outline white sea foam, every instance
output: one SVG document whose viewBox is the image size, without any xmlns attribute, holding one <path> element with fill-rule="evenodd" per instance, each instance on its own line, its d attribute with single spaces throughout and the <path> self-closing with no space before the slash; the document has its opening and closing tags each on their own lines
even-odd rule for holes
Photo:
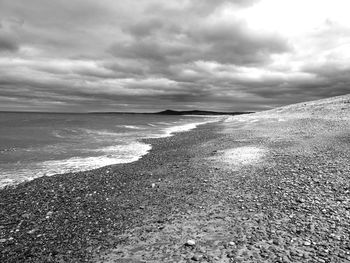
<svg viewBox="0 0 350 263">
<path fill-rule="evenodd" d="M 217 121 L 221 118 L 211 118 L 201 119 L 194 123 L 190 123 L 191 120 L 185 118 L 177 121 L 163 122 L 152 121 L 141 126 L 135 125 L 122 125 L 126 128 L 130 129 L 130 132 L 119 132 L 119 130 L 107 129 L 100 130 L 91 128 L 63 128 L 53 132 L 52 134 L 59 138 L 63 138 L 62 142 L 48 145 L 44 145 L 39 149 L 26 148 L 20 149 L 24 155 L 28 151 L 34 151 L 33 156 L 38 149 L 38 159 L 33 162 L 31 157 L 28 160 L 22 159 L 20 163 L 9 163 L 8 165 L 0 167 L 0 188 L 6 185 L 11 185 L 43 176 L 48 176 L 70 172 L 84 171 L 115 164 L 126 163 L 130 163 L 136 161 L 149 152 L 151 148 L 151 145 L 137 141 L 146 138 L 160 138 L 172 136 L 176 133 L 188 131 L 193 129 L 200 125 Z M 44 158 L 40 162 L 40 155 L 56 158 L 51 160 Z M 72 148 L 72 139 L 76 146 Z M 69 157 L 73 154 L 77 155 L 74 157 Z M 63 141 L 68 138 L 70 141 Z M 147 126 L 155 128 L 147 128 Z"/>
<path fill-rule="evenodd" d="M 209 120 L 208 120 L 200 122 L 190 123 L 178 125 L 173 126 L 169 127 L 163 129 L 163 134 L 158 137 L 168 137 L 172 136 L 176 133 L 189 131 L 195 129 L 197 126 L 209 123 L 217 122 L 219 120 L 217 119 L 213 120 L 213 119 Z"/>
<path fill-rule="evenodd" d="M 189 131 L 196 128 L 197 126 L 201 124 L 205 124 L 205 122 L 201 123 L 192 123 L 181 125 L 170 127 L 164 129 L 165 132 L 164 137 L 166 137 L 173 136 L 175 133 Z"/>
<path fill-rule="evenodd" d="M 43 176 L 51 176 L 57 174 L 90 170 L 110 165 L 135 162 L 150 151 L 152 145 L 138 142 L 131 142 L 131 144 L 112 146 L 94 150 L 102 154 L 98 156 L 86 157 L 76 157 L 60 160 L 45 161 L 32 166 L 29 164 L 27 168 L 12 170 L 1 170 L 0 188 L 9 185 L 17 184 L 26 181 Z M 14 173 L 16 174 L 16 178 L 12 178 Z"/>
<path fill-rule="evenodd" d="M 83 133 L 84 132 L 91 135 L 102 136 L 117 136 L 120 134 L 115 132 L 104 130 L 95 130 L 87 129 L 83 129 Z"/>
<path fill-rule="evenodd" d="M 109 146 L 99 149 L 94 150 L 97 152 L 100 152 L 108 155 L 109 156 L 122 156 L 124 160 L 125 159 L 130 159 L 130 157 L 137 156 L 142 156 L 146 154 L 151 149 L 151 145 L 135 141 L 132 141 L 127 144 L 123 145 L 119 145 Z"/>
<path fill-rule="evenodd" d="M 169 122 L 157 122 L 158 125 L 170 125 L 173 123 Z"/>
<path fill-rule="evenodd" d="M 132 125 L 118 125 L 117 127 L 127 128 L 128 129 L 142 130 L 146 129 L 144 127 Z"/>
<path fill-rule="evenodd" d="M 51 175 L 59 173 L 68 172 L 74 172 L 78 171 L 95 169 L 101 167 L 115 164 L 135 162 L 148 152 L 151 148 L 151 146 L 147 144 L 139 143 L 134 143 L 123 146 L 113 146 L 105 148 L 98 150 L 105 155 L 93 157 L 75 157 L 63 160 L 47 161 L 42 163 L 42 166 L 46 172 L 46 175 Z"/>
</svg>

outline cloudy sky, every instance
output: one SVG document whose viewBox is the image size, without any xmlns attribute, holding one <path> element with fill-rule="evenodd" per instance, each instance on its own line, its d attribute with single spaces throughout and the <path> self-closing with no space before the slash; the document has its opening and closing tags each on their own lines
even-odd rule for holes
<svg viewBox="0 0 350 263">
<path fill-rule="evenodd" d="M 0 110 L 67 111 L 154 111 L 168 108 L 175 109 L 203 109 L 233 111 L 261 110 L 292 103 L 350 93 L 350 0 L 171 0 L 0 0 Z"/>
</svg>

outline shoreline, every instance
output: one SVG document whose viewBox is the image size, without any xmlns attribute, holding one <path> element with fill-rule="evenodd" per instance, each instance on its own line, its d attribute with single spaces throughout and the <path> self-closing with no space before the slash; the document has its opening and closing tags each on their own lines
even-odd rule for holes
<svg viewBox="0 0 350 263">
<path fill-rule="evenodd" d="M 195 180 L 184 176 L 175 180 L 178 170 L 185 167 L 194 156 L 191 152 L 191 147 L 207 141 L 218 136 L 214 131 L 218 129 L 217 123 L 207 123 L 199 126 L 193 130 L 177 133 L 170 137 L 141 140 L 152 145 L 150 152 L 142 157 L 137 161 L 131 163 L 108 166 L 89 171 L 41 177 L 12 187 L 6 187 L 0 190 L 1 209 L 3 213 L 2 217 L 0 246 L 2 251 L 0 255 L 1 262 L 32 262 L 55 261 L 60 258 L 66 262 L 74 262 L 87 260 L 97 251 L 115 246 L 117 241 L 110 237 L 111 233 L 115 236 L 130 228 L 142 225 L 143 221 L 155 216 L 155 211 L 163 215 L 170 215 L 174 207 L 184 207 L 187 197 L 182 193 L 174 193 L 175 197 L 168 196 L 158 186 L 166 181 L 172 184 L 177 180 Z M 192 182 L 187 186 L 192 190 Z M 164 198 L 170 201 L 164 204 Z"/>
<path fill-rule="evenodd" d="M 162 134 L 160 133 L 157 135 L 146 135 L 142 138 L 136 139 L 131 143 L 140 144 L 139 147 L 143 147 L 143 149 L 138 151 L 138 154 L 136 154 L 131 158 L 130 156 L 128 160 L 121 159 L 117 162 L 114 163 L 108 155 L 99 156 L 81 157 L 72 157 L 68 159 L 59 160 L 55 160 L 43 161 L 37 163 L 42 166 L 55 164 L 58 168 L 60 164 L 64 166 L 65 164 L 73 162 L 74 164 L 78 160 L 83 163 L 81 170 L 75 167 L 70 169 L 66 167 L 66 169 L 62 168 L 59 172 L 52 173 L 50 170 L 46 171 L 42 170 L 37 171 L 41 174 L 35 177 L 34 172 L 26 176 L 23 173 L 23 171 L 19 171 L 22 177 L 26 177 L 27 179 L 16 180 L 8 178 L 9 179 L 3 179 L 0 185 L 0 190 L 9 187 L 13 188 L 22 183 L 25 183 L 41 177 L 49 176 L 54 176 L 71 173 L 76 173 L 87 172 L 115 165 L 132 163 L 137 161 L 149 153 L 152 148 L 152 143 L 146 143 L 150 139 L 158 139 L 171 137 L 178 133 L 187 132 L 197 128 L 199 126 L 211 123 L 216 123 L 220 122 L 224 120 L 224 116 L 214 116 L 215 120 L 208 119 L 203 122 L 194 121 L 193 123 L 182 124 L 168 127 L 161 129 Z M 105 158 L 106 163 L 101 166 L 92 165 L 90 168 L 88 164 L 88 159 L 96 160 L 94 159 L 102 159 Z M 213 116 L 199 116 L 202 117 L 209 118 Z"/>
<path fill-rule="evenodd" d="M 251 262 L 350 262 L 350 200 L 349 196 L 350 182 L 349 100 L 346 96 L 343 100 L 325 104 L 321 101 L 304 106 L 296 105 L 281 113 L 281 109 L 242 117 L 232 117 L 221 123 L 203 125 L 194 130 L 163 139 L 149 140 L 155 144 L 151 152 L 135 163 L 110 167 L 89 172 L 39 179 L 6 194 L 0 191 L 1 209 L 4 220 L 0 230 L 5 239 L 0 239 L 0 255 L 2 262 L 146 262 Z"/>
</svg>

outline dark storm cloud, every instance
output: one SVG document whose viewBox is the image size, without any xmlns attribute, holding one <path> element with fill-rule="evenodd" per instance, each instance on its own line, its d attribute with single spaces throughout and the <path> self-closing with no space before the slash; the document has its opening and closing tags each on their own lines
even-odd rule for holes
<svg viewBox="0 0 350 263">
<path fill-rule="evenodd" d="M 155 37 L 141 38 L 143 39 L 136 38 L 124 43 L 116 43 L 110 48 L 110 52 L 116 57 L 120 57 L 136 59 L 142 59 L 154 61 L 173 63 L 187 63 L 193 61 L 201 60 L 240 65 L 249 64 L 263 63 L 269 60 L 269 56 L 274 53 L 281 53 L 290 50 L 287 44 L 280 36 L 268 35 L 262 35 L 251 33 L 245 27 L 238 25 L 215 25 L 211 27 L 200 28 L 188 32 L 184 31 L 177 34 L 183 34 L 180 40 L 175 39 L 171 42 L 163 43 Z M 149 31 L 149 29 L 142 29 Z"/>
<path fill-rule="evenodd" d="M 321 28 L 303 38 L 291 38 L 282 31 L 254 28 L 241 12 L 254 7 L 266 0 L 184 0 L 174 1 L 152 0 L 125 1 L 105 0 L 59 0 L 55 1 L 37 0 L 1 0 L 0 19 L 0 109 L 40 109 L 73 111 L 106 110 L 155 110 L 171 107 L 179 109 L 202 108 L 233 110 L 258 110 L 281 104 L 347 93 L 350 79 L 347 75 L 350 65 L 344 56 L 345 44 L 350 38 L 349 26 L 327 20 Z"/>
<path fill-rule="evenodd" d="M 0 52 L 5 52 L 3 51 L 10 52 L 14 52 L 18 50 L 19 48 L 18 40 L 17 40 L 15 35 L 7 28 L 6 23 L 4 23 L 0 18 Z"/>
<path fill-rule="evenodd" d="M 8 51 L 13 52 L 18 50 L 19 48 L 19 47 L 15 40 L 10 37 L 0 33 L 0 52 L 3 51 Z"/>
<path fill-rule="evenodd" d="M 247 64 L 262 63 L 268 60 L 270 55 L 276 53 L 282 53 L 288 51 L 289 49 L 287 42 L 278 35 L 268 34 L 261 34 L 258 32 L 252 32 L 241 22 L 238 21 L 234 23 L 222 23 L 200 26 L 198 30 L 194 30 L 191 33 L 197 44 L 199 43 L 206 47 L 204 50 L 204 60 L 230 64 L 241 65 Z M 199 53 L 197 59 L 200 59 L 200 56 Z"/>
</svg>

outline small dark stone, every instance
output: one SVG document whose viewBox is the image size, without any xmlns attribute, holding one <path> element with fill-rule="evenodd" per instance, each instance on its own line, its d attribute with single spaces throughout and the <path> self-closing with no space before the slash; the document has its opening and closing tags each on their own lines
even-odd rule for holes
<svg viewBox="0 0 350 263">
<path fill-rule="evenodd" d="M 194 255 L 194 257 L 193 255 L 191 259 L 194 261 L 200 261 L 202 257 L 201 255 Z"/>
</svg>

